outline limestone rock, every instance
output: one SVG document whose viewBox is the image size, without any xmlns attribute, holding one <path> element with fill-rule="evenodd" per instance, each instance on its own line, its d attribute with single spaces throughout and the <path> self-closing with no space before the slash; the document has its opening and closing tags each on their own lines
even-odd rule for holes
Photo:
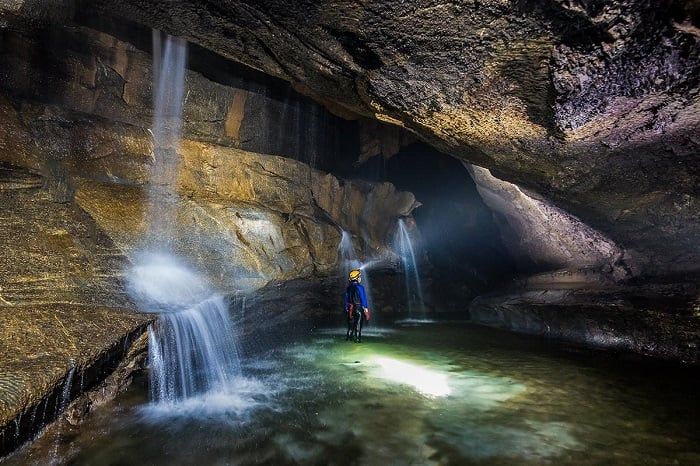
<svg viewBox="0 0 700 466">
<path fill-rule="evenodd" d="M 691 1 L 673 0 L 660 2 L 617 0 L 603 4 L 578 1 L 527 2 L 491 0 L 450 3 L 438 1 L 313 2 L 261 1 L 202 2 L 190 0 L 148 2 L 100 0 L 103 10 L 183 37 L 237 61 L 298 84 L 323 101 L 330 101 L 350 112 L 401 125 L 442 150 L 490 170 L 495 176 L 536 192 L 603 233 L 626 249 L 636 249 L 646 275 L 698 272 L 700 227 L 698 157 L 700 49 L 697 39 L 697 10 Z"/>
<path fill-rule="evenodd" d="M 68 204 L 60 204 L 46 191 L 31 186 L 24 189 L 0 190 L 0 202 L 3 207 L 0 213 L 0 244 L 5 252 L 0 259 L 0 306 L 37 305 L 54 302 L 81 304 L 97 304 L 129 307 L 129 302 L 121 288 L 121 280 L 125 259 L 108 237 L 100 233 L 93 221 L 81 211 Z"/>
<path fill-rule="evenodd" d="M 186 140 L 172 163 L 178 174 L 178 199 L 171 199 L 151 187 L 149 177 L 155 154 L 151 136 L 151 56 L 139 47 L 139 34 L 131 32 L 132 44 L 86 26 L 67 28 L 49 21 L 31 26 L 21 23 L 2 31 L 4 41 L 0 44 L 1 88 L 11 97 L 0 101 L 7 124 L 0 140 L 8 150 L 0 152 L 0 161 L 35 169 L 43 175 L 42 182 L 52 199 L 69 204 L 74 200 L 128 256 L 142 248 L 149 204 L 174 205 L 179 229 L 178 248 L 224 290 L 262 286 L 269 281 L 331 273 L 337 265 L 337 249 L 341 227 L 355 235 L 366 254 L 384 254 L 398 216 L 407 216 L 417 204 L 412 195 L 396 191 L 392 186 L 342 181 L 309 167 L 309 162 L 325 163 L 316 157 L 343 145 L 342 138 L 321 138 L 306 131 L 325 131 L 335 120 L 317 105 L 304 102 L 278 83 L 268 90 L 255 78 L 220 76 L 206 65 L 231 66 L 196 49 L 189 55 L 200 72 L 188 70 L 184 114 Z M 278 141 L 287 156 L 303 158 L 306 164 L 285 158 L 240 150 L 236 148 L 276 148 L 268 140 Z M 271 134 L 269 125 L 306 137 L 293 141 L 282 132 Z M 51 61 L 36 61 L 31 58 L 42 51 L 54 54 Z"/>
<path fill-rule="evenodd" d="M 700 338 L 700 321 L 692 312 L 690 302 L 697 294 L 697 284 L 655 284 L 641 283 L 635 286 L 618 287 L 601 277 L 595 278 L 569 274 L 555 276 L 548 274 L 542 277 L 534 277 L 519 287 L 478 297 L 469 306 L 470 319 L 475 323 L 559 340 L 583 346 L 626 353 L 630 352 L 665 360 L 679 361 L 696 366 L 700 361 L 700 354 L 697 343 Z"/>
<path fill-rule="evenodd" d="M 272 280 L 286 280 L 336 271 L 341 227 L 363 238 L 367 247 L 379 254 L 385 251 L 398 217 L 409 215 L 417 203 L 410 193 L 398 192 L 391 184 L 342 183 L 337 179 L 293 160 L 191 141 L 184 141 L 179 152 L 178 185 L 179 197 L 173 201 L 159 195 L 155 203 L 175 202 L 177 219 L 177 249 L 203 270 L 224 290 L 257 288 Z M 76 201 L 127 254 L 137 253 L 146 232 L 148 188 L 136 179 L 124 184 L 108 184 L 89 178 L 89 172 L 81 171 L 81 180 L 77 182 Z"/>
<path fill-rule="evenodd" d="M 112 151 L 139 151 L 132 138 L 142 136 L 152 124 L 152 61 L 150 53 L 150 32 L 105 19 L 97 23 L 108 32 L 101 32 L 93 27 L 46 24 L 31 27 L 25 24 L 14 24 L 6 29 L 0 29 L 0 88 L 13 99 L 26 128 L 34 137 L 51 141 L 44 149 L 55 158 L 64 158 L 68 152 L 90 153 L 91 157 L 98 158 Z M 328 169 L 335 163 L 334 158 L 352 156 L 358 145 L 356 124 L 331 115 L 312 100 L 296 93 L 290 84 L 236 65 L 205 50 L 192 45 L 188 58 L 189 67 L 185 82 L 184 133 L 190 139 L 239 148 L 254 152 L 282 155 Z M 113 135 L 93 127 L 111 123 Z M 47 57 L 38 61 L 37 56 Z"/>
<path fill-rule="evenodd" d="M 625 278 L 630 274 L 621 264 L 624 253 L 615 243 L 576 218 L 541 199 L 536 199 L 513 184 L 497 179 L 486 169 L 468 164 L 467 168 L 475 182 L 479 193 L 487 205 L 500 221 L 503 241 L 514 257 L 525 255 L 540 268 L 546 270 L 566 268 L 572 270 L 589 268 L 604 269 L 611 274 L 615 267 L 617 279 Z"/>
<path fill-rule="evenodd" d="M 127 309 L 118 309 L 99 306 L 59 304 L 0 306 L 0 333 L 3 337 L 0 341 L 0 457 L 34 435 L 48 422 L 52 421 L 65 405 L 80 393 L 93 387 L 115 368 L 135 340 L 143 333 L 147 324 L 153 319 L 149 316 L 136 314 Z"/>
</svg>

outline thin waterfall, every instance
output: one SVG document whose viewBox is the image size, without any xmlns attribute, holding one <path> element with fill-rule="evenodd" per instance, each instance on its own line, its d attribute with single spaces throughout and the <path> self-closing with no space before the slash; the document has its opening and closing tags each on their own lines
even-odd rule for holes
<svg viewBox="0 0 700 466">
<path fill-rule="evenodd" d="M 342 229 L 341 240 L 338 247 L 344 279 L 347 279 L 349 273 L 351 269 L 359 268 L 360 264 L 355 251 L 352 236 L 346 231 Z"/>
<path fill-rule="evenodd" d="M 341 262 L 341 268 L 343 275 L 343 280 L 347 282 L 349 272 L 354 269 L 360 269 L 362 272 L 362 281 L 364 286 L 369 309 L 373 309 L 372 288 L 368 271 L 373 262 L 362 263 L 359 259 L 356 254 L 352 237 L 349 232 L 342 230 L 341 239 L 338 247 L 339 255 Z"/>
<path fill-rule="evenodd" d="M 150 173 L 148 230 L 142 251 L 135 256 L 133 265 L 127 274 L 129 294 L 143 311 L 160 313 L 159 319 L 149 328 L 150 396 L 155 403 L 175 404 L 197 395 L 212 392 L 222 392 L 230 389 L 233 378 L 241 373 L 234 328 L 225 301 L 202 276 L 176 255 L 177 233 L 177 183 L 185 85 L 187 45 L 184 40 L 153 31 L 153 98 L 154 106 L 152 132 L 154 143 L 153 162 Z"/>
<path fill-rule="evenodd" d="M 178 151 L 181 141 L 187 47 L 186 41 L 153 30 L 153 37 L 153 99 L 154 107 L 152 127 L 152 134 L 154 143 L 153 160 L 150 171 L 148 216 L 149 222 L 147 241 L 149 249 L 168 250 L 172 248 L 176 233 L 176 205 L 175 192 L 179 162 Z"/>
<path fill-rule="evenodd" d="M 413 317 L 416 312 L 424 315 L 425 311 L 422 286 L 418 266 L 415 255 L 414 246 L 404 220 L 399 218 L 394 242 L 397 252 L 401 259 L 405 280 L 405 284 L 407 296 L 407 303 L 409 316 Z"/>
<path fill-rule="evenodd" d="M 313 102 L 310 107 L 310 118 L 308 119 L 309 123 L 307 128 L 308 136 L 306 144 L 307 156 L 307 163 L 312 168 L 316 168 L 319 150 L 318 133 L 320 129 L 319 124 L 319 111 L 320 107 Z"/>
<path fill-rule="evenodd" d="M 76 369 L 75 361 L 71 359 L 70 362 L 71 366 L 65 379 L 62 391 L 60 397 L 57 401 L 55 407 L 55 418 L 58 419 L 59 415 L 64 412 L 70 403 L 73 379 Z M 60 464 L 62 461 L 59 454 L 59 450 L 63 424 L 59 420 L 55 434 L 55 438 L 53 442 L 51 456 L 49 464 L 54 465 Z M 17 435 L 19 435 L 19 422 L 17 422 Z"/>
</svg>

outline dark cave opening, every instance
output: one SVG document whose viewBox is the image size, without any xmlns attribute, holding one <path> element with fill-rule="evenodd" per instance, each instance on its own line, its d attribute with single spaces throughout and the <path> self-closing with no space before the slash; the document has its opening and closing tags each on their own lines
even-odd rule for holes
<svg viewBox="0 0 700 466">
<path fill-rule="evenodd" d="M 426 265 L 430 296 L 435 309 L 453 312 L 465 312 L 469 301 L 474 297 L 511 280 L 514 275 L 520 271 L 504 245 L 498 225 L 495 221 L 492 212 L 484 203 L 469 173 L 460 161 L 422 142 L 416 142 L 400 149 L 398 153 L 388 158 L 377 156 L 360 165 L 347 165 L 340 170 L 343 176 L 357 177 L 371 181 L 389 181 L 399 189 L 413 192 L 421 205 L 413 213 L 421 238 L 421 248 Z"/>
</svg>

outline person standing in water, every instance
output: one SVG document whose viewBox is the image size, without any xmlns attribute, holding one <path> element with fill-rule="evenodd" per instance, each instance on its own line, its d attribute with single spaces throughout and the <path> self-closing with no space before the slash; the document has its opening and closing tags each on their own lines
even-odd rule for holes
<svg viewBox="0 0 700 466">
<path fill-rule="evenodd" d="M 371 319 L 364 287 L 361 283 L 361 270 L 355 269 L 349 272 L 348 282 L 349 282 L 345 292 L 344 300 L 348 323 L 348 327 L 346 337 L 346 341 L 352 337 L 356 342 L 361 342 L 361 336 L 363 324 Z"/>
</svg>

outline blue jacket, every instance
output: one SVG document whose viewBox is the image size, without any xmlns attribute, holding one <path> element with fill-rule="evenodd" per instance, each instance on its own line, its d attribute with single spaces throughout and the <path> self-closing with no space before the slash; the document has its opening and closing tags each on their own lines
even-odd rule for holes
<svg viewBox="0 0 700 466">
<path fill-rule="evenodd" d="M 351 282 L 346 289 L 344 297 L 345 308 L 347 309 L 349 304 L 358 304 L 354 301 L 356 301 L 358 297 L 363 308 L 367 308 L 368 307 L 366 295 L 364 287 L 360 284 L 355 282 Z"/>
</svg>

